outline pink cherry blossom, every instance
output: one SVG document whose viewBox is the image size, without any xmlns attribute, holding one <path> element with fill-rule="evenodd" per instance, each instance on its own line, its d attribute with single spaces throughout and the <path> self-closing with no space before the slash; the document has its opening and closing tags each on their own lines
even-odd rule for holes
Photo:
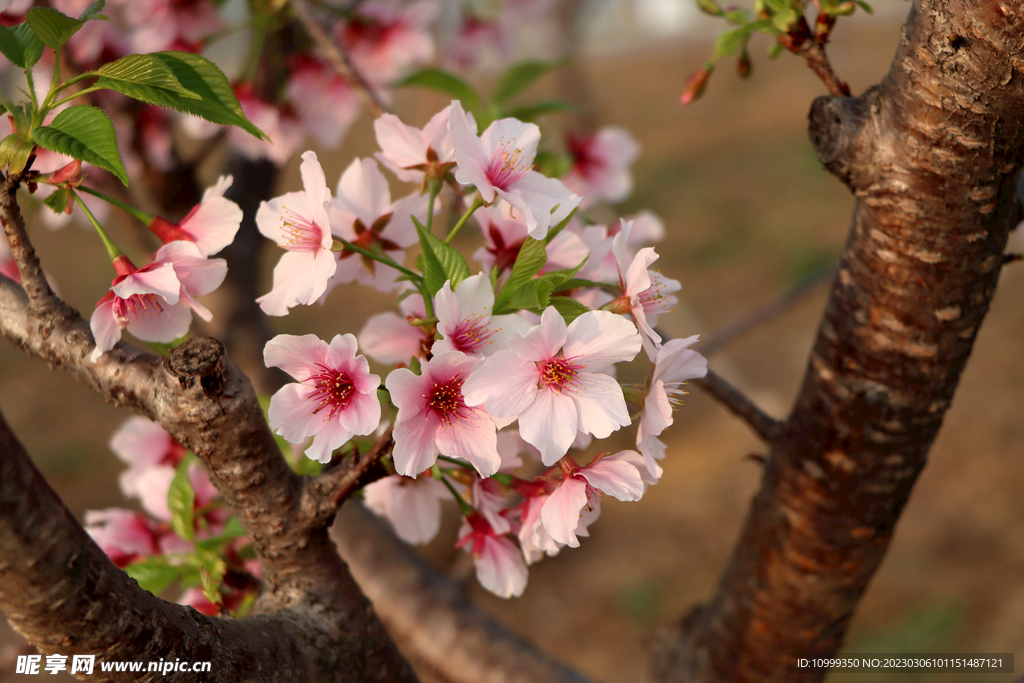
<svg viewBox="0 0 1024 683">
<path fill-rule="evenodd" d="M 411 216 L 423 221 L 427 211 L 427 197 L 415 193 L 393 203 L 387 181 L 375 160 L 356 158 L 341 176 L 330 210 L 330 221 L 335 234 L 355 245 L 369 250 L 378 249 L 401 265 L 404 258 L 404 249 L 417 242 L 418 238 Z M 345 250 L 338 256 L 337 271 L 330 285 L 356 281 L 384 292 L 392 291 L 401 284 L 395 281 L 399 273 L 395 269 L 353 251 Z"/>
<path fill-rule="evenodd" d="M 192 310 L 208 321 L 212 314 L 194 298 L 211 292 L 222 283 L 226 274 L 226 262 L 222 259 L 209 260 L 201 257 L 195 243 L 178 241 L 165 245 L 157 252 L 152 263 L 138 270 L 123 254 L 113 261 L 117 276 L 112 284 L 112 290 L 99 301 L 90 321 L 90 325 L 97 344 L 89 359 L 93 362 L 116 345 L 124 328 L 141 340 L 168 343 L 184 335 L 190 327 Z"/>
<path fill-rule="evenodd" d="M 513 27 L 500 10 L 493 18 L 485 18 L 472 13 L 465 13 L 457 32 L 448 42 L 444 57 L 444 61 L 462 71 L 466 71 L 477 65 L 484 53 L 493 50 L 502 61 L 506 61 L 511 55 L 514 44 Z"/>
<path fill-rule="evenodd" d="M 501 272 L 510 270 L 529 235 L 522 214 L 505 202 L 499 201 L 492 206 L 479 208 L 472 216 L 480 226 L 485 238 L 485 244 L 472 257 L 483 265 L 487 271 L 496 266 Z M 546 247 L 547 261 L 541 270 L 542 273 L 579 266 L 589 256 L 589 250 L 577 234 L 568 230 L 563 230 L 550 241 Z"/>
<path fill-rule="evenodd" d="M 629 312 L 641 333 L 645 350 L 652 361 L 661 343 L 661 336 L 654 330 L 658 317 L 677 303 L 677 299 L 672 293 L 682 288 L 678 281 L 663 277 L 658 273 L 649 270 L 649 266 L 659 257 L 652 247 L 643 248 L 628 262 L 626 254 L 627 246 L 633 226 L 632 222 L 622 219 L 622 230 L 613 239 L 613 250 L 616 260 L 619 284 L 622 294 L 619 299 L 623 312 Z"/>
<path fill-rule="evenodd" d="M 432 466 L 440 454 L 467 460 L 484 478 L 496 473 L 501 460 L 496 448 L 496 427 L 490 415 L 481 407 L 468 407 L 463 396 L 463 384 L 479 363 L 479 359 L 453 352 L 434 355 L 431 360 L 422 364 L 420 376 L 404 368 L 394 370 L 387 378 L 385 383 L 398 410 L 394 428 L 394 460 L 396 472 L 408 476 L 415 476 Z"/>
<path fill-rule="evenodd" d="M 485 202 L 490 204 L 499 196 L 523 214 L 530 236 L 539 239 L 545 236 L 550 226 L 559 224 L 579 203 L 581 198 L 569 191 L 559 180 L 546 177 L 532 170 L 540 135 L 538 126 L 510 118 L 494 121 L 478 139 L 472 130 L 460 102 L 452 101 L 449 128 L 452 133 L 457 165 L 456 178 L 462 184 L 475 186 Z"/>
<path fill-rule="evenodd" d="M 501 597 L 507 598 L 521 595 L 526 585 L 528 573 L 521 551 L 510 539 L 494 530 L 482 515 L 474 513 L 465 519 L 460 529 L 456 547 L 464 547 L 472 554 L 478 580 L 485 589 Z"/>
<path fill-rule="evenodd" d="M 631 360 L 640 349 L 641 341 L 635 327 L 623 318 L 604 311 L 590 311 L 580 316 L 567 327 L 557 310 L 550 306 L 543 313 L 541 322 L 524 335 L 510 338 L 507 349 L 493 354 L 466 382 L 464 390 L 468 405 L 485 405 L 490 413 L 499 418 L 518 417 L 520 433 L 525 440 L 540 450 L 543 464 L 550 466 L 563 456 L 580 431 L 603 439 L 630 421 L 621 388 L 605 371 L 615 363 Z"/>
<path fill-rule="evenodd" d="M 149 468 L 156 466 L 169 466 L 174 469 L 186 455 L 186 449 L 180 444 L 159 424 L 141 416 L 134 416 L 127 419 L 111 437 L 110 448 L 120 459 L 130 467 L 119 476 L 119 483 L 122 490 L 129 497 L 139 496 L 139 480 Z"/>
<path fill-rule="evenodd" d="M 577 528 L 580 524 L 581 516 L 585 510 L 591 515 L 588 523 L 595 519 L 600 510 L 598 492 L 607 494 L 623 501 L 635 501 L 641 498 L 645 490 L 645 485 L 636 464 L 637 460 L 625 457 L 625 453 L 635 453 L 631 451 L 624 451 L 611 456 L 601 457 L 583 468 L 573 465 L 564 467 L 565 476 L 543 505 L 540 517 L 544 527 L 554 541 L 573 547 L 579 547 Z"/>
<path fill-rule="evenodd" d="M 228 126 L 227 137 L 233 149 L 252 161 L 266 159 L 278 166 L 283 166 L 294 156 L 302 144 L 305 132 L 301 121 L 290 112 L 282 112 L 276 104 L 263 100 L 254 93 L 251 84 L 243 84 L 235 87 L 235 93 L 244 114 L 255 126 L 265 133 L 269 140 L 258 139 L 243 129 L 235 126 Z M 211 126 L 197 117 L 185 117 L 188 129 L 195 137 L 207 137 L 221 129 L 216 125 Z"/>
<path fill-rule="evenodd" d="M 382 151 L 375 154 L 376 158 L 402 182 L 423 183 L 425 175 L 442 181 L 455 163 L 454 149 L 448 123 L 451 106 L 433 116 L 422 130 L 406 125 L 396 115 L 385 113 L 373 123 L 378 144 Z M 475 134 L 476 124 L 471 115 L 467 114 L 470 126 Z"/>
<path fill-rule="evenodd" d="M 375 431 L 380 421 L 381 409 L 376 394 L 381 378 L 369 373 L 366 358 L 356 355 L 357 344 L 353 334 L 335 335 L 329 345 L 314 335 L 278 335 L 267 343 L 264 353 L 266 367 L 279 367 L 300 382 L 284 385 L 272 398 L 268 414 L 270 426 L 291 443 L 299 443 L 309 436 L 314 436 L 311 446 L 305 451 L 308 458 L 324 463 L 330 462 L 333 451 L 357 435 L 366 435 Z"/>
<path fill-rule="evenodd" d="M 188 214 L 176 225 L 160 217 L 155 217 L 149 227 L 165 244 L 179 239 L 196 243 L 201 256 L 205 257 L 215 254 L 233 242 L 241 223 L 243 215 L 239 205 L 223 196 L 233 183 L 233 176 L 220 176 L 215 185 L 206 189 L 201 202 L 192 208 Z"/>
<path fill-rule="evenodd" d="M 568 150 L 574 162 L 568 174 L 562 179 L 565 186 L 583 197 L 583 206 L 590 206 L 599 201 L 617 203 L 627 198 L 632 191 L 633 183 L 629 168 L 639 153 L 639 146 L 630 134 L 623 129 L 615 127 L 605 127 L 593 134 L 586 136 L 568 135 Z"/>
<path fill-rule="evenodd" d="M 359 72 L 365 75 L 375 85 L 388 85 L 412 66 L 430 61 L 434 54 L 434 43 L 428 28 L 438 14 L 440 6 L 427 0 L 405 4 L 395 0 L 368 0 L 357 5 L 346 21 L 339 26 L 338 37 Z"/>
<path fill-rule="evenodd" d="M 435 537 L 440 528 L 442 511 L 440 501 L 451 496 L 442 483 L 430 477 L 411 478 L 398 475 L 393 475 L 373 482 L 363 488 L 365 505 L 372 511 L 387 520 L 393 527 L 397 535 L 408 543 L 417 544 L 427 543 Z"/>
<path fill-rule="evenodd" d="M 328 281 L 336 272 L 337 262 L 331 250 L 333 242 L 328 214 L 331 197 L 323 171 L 314 152 L 308 151 L 302 155 L 301 173 L 305 190 L 289 193 L 261 204 L 256 216 L 256 222 L 260 232 L 286 250 L 274 270 L 272 291 L 256 300 L 266 314 L 278 316 L 286 315 L 289 308 L 299 304 L 309 304 L 315 301 L 324 293 Z"/>
<path fill-rule="evenodd" d="M 141 513 L 119 508 L 113 508 L 104 510 L 86 510 L 85 515 L 85 530 L 118 567 L 124 567 L 136 560 L 153 555 L 159 552 L 157 541 L 158 534 L 153 524 Z"/>
<path fill-rule="evenodd" d="M 432 352 L 436 354 L 455 351 L 479 357 L 488 356 L 503 348 L 512 335 L 526 332 L 532 325 L 524 318 L 516 314 L 491 316 L 495 296 L 487 275 L 478 274 L 465 279 L 453 293 L 449 280 L 444 284 L 435 297 L 435 312 L 438 320 L 437 331 L 442 338 L 433 343 Z"/>
<path fill-rule="evenodd" d="M 336 149 L 363 108 L 356 91 L 328 65 L 305 56 L 298 66 L 290 71 L 286 88 L 288 102 L 293 110 L 297 112 L 299 121 L 304 129 L 325 149 Z"/>
<path fill-rule="evenodd" d="M 688 348 L 699 339 L 697 335 L 682 339 L 674 339 L 666 342 L 656 355 L 648 392 L 645 398 L 638 428 L 636 442 L 650 475 L 661 478 L 661 468 L 655 461 L 665 456 L 665 445 L 657 438 L 673 421 L 673 405 L 681 402 L 681 397 L 686 393 L 681 387 L 688 380 L 704 377 L 707 373 L 707 360 L 699 353 Z"/>
<path fill-rule="evenodd" d="M 423 356 L 433 341 L 433 335 L 427 327 L 411 325 L 410 320 L 426 318 L 425 305 L 421 294 L 410 294 L 398 303 L 402 316 L 390 311 L 372 315 L 358 335 L 359 344 L 366 355 L 376 362 L 389 365 L 401 363 L 407 364 L 415 357 Z"/>
</svg>

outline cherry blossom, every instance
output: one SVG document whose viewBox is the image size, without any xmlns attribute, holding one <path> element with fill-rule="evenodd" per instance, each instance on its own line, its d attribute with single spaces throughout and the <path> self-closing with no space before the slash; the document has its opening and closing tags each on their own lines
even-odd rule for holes
<svg viewBox="0 0 1024 683">
<path fill-rule="evenodd" d="M 532 169 L 540 136 L 539 127 L 510 118 L 494 121 L 479 138 L 472 130 L 460 102 L 452 101 L 449 128 L 452 133 L 457 165 L 456 178 L 462 184 L 475 186 L 485 203 L 490 204 L 499 196 L 522 213 L 530 236 L 539 239 L 545 236 L 550 226 L 559 224 L 579 203 L 581 198 L 569 191 L 559 180 L 545 177 Z"/>
<path fill-rule="evenodd" d="M 526 332 L 532 325 L 524 318 L 516 314 L 492 316 L 494 293 L 489 279 L 483 273 L 464 279 L 453 293 L 450 281 L 446 281 L 435 297 L 435 312 L 438 320 L 437 331 L 442 338 L 433 344 L 432 350 L 434 354 L 455 351 L 479 357 L 489 356 L 503 347 L 512 335 Z"/>
<path fill-rule="evenodd" d="M 396 472 L 408 476 L 415 476 L 432 466 L 440 454 L 467 460 L 484 478 L 493 475 L 502 461 L 496 449 L 496 427 L 490 415 L 481 407 L 469 407 L 463 397 L 463 385 L 480 361 L 464 354 L 452 352 L 433 355 L 431 360 L 422 364 L 420 376 L 402 367 L 391 372 L 385 382 L 393 403 L 399 408 L 394 428 L 394 449 L 393 456 Z"/>
<path fill-rule="evenodd" d="M 626 453 L 635 453 L 631 451 L 624 451 L 611 456 L 600 457 L 584 468 L 572 464 L 564 467 L 565 476 L 543 505 L 540 516 L 542 524 L 553 541 L 573 547 L 579 547 L 578 529 L 584 509 L 591 514 L 587 524 L 595 519 L 600 509 L 598 492 L 608 494 L 622 501 L 635 501 L 641 498 L 645 490 L 645 485 L 637 466 L 637 460 L 626 457 Z"/>
<path fill-rule="evenodd" d="M 688 380 L 704 377 L 707 373 L 707 359 L 699 353 L 688 348 L 699 339 L 695 335 L 684 339 L 669 340 L 659 349 L 655 358 L 648 391 L 640 418 L 636 440 L 637 446 L 643 456 L 645 464 L 651 475 L 660 478 L 662 471 L 656 460 L 665 457 L 665 445 L 657 438 L 673 421 L 673 404 L 678 404 L 685 393 L 680 386 Z"/>
<path fill-rule="evenodd" d="M 517 212 L 506 202 L 500 201 L 491 206 L 479 208 L 472 216 L 481 228 L 485 238 L 485 245 L 473 254 L 473 258 L 483 265 L 486 271 L 496 267 L 502 272 L 510 270 L 524 244 L 529 237 L 527 228 L 521 213 Z M 540 271 L 544 273 L 560 269 L 577 267 L 588 258 L 589 250 L 578 234 L 568 230 L 563 230 L 546 245 L 547 261 Z"/>
<path fill-rule="evenodd" d="M 113 508 L 104 510 L 85 510 L 85 530 L 118 567 L 123 568 L 137 559 L 152 556 L 160 551 L 156 541 L 158 534 L 154 526 L 144 514 L 122 508 Z"/>
<path fill-rule="evenodd" d="M 235 202 L 225 198 L 224 194 L 232 185 L 233 177 L 229 175 L 220 177 L 215 185 L 206 189 L 201 202 L 192 208 L 177 225 L 158 216 L 154 218 L 148 228 L 165 243 L 179 240 L 191 241 L 196 244 L 202 257 L 206 257 L 217 253 L 232 242 L 240 226 L 243 216 L 241 209 Z"/>
<path fill-rule="evenodd" d="M 582 204 L 587 207 L 599 201 L 617 203 L 627 198 L 632 191 L 632 178 L 628 169 L 639 154 L 639 146 L 630 134 L 622 128 L 605 127 L 593 134 L 586 136 L 569 135 L 567 147 L 573 160 L 573 166 L 562 181 L 570 190 L 584 197 Z"/>
<path fill-rule="evenodd" d="M 485 589 L 501 597 L 507 598 L 521 595 L 526 585 L 528 573 L 521 551 L 509 538 L 494 530 L 483 516 L 474 512 L 462 522 L 456 547 L 464 547 L 472 554 L 478 580 Z"/>
<path fill-rule="evenodd" d="M 442 483 L 430 477 L 422 477 L 415 479 L 398 475 L 392 475 L 373 482 L 362 489 L 366 506 L 377 515 L 386 519 L 394 528 L 397 535 L 408 543 L 417 544 L 427 543 L 435 537 L 440 528 L 442 511 L 440 501 L 445 498 L 450 498 L 450 494 Z"/>
<path fill-rule="evenodd" d="M 333 149 L 339 146 L 352 124 L 358 117 L 362 108 L 358 95 L 352 87 L 328 65 L 308 57 L 303 57 L 298 66 L 291 70 L 286 87 L 287 101 L 296 113 L 302 126 L 324 148 Z"/>
<path fill-rule="evenodd" d="M 393 203 L 387 181 L 374 159 L 355 159 L 341 176 L 330 210 L 331 225 L 336 235 L 357 246 L 370 250 L 379 250 L 399 264 L 404 260 L 404 249 L 417 242 L 418 238 L 411 216 L 423 221 L 427 212 L 427 197 L 415 193 Z M 330 285 L 356 281 L 384 292 L 392 291 L 401 284 L 395 282 L 399 273 L 393 268 L 350 250 L 344 250 L 338 256 L 337 271 Z"/>
<path fill-rule="evenodd" d="M 353 334 L 336 335 L 329 345 L 314 335 L 295 336 L 277 335 L 267 343 L 264 353 L 266 367 L 279 367 L 300 382 L 284 385 L 272 398 L 268 415 L 269 425 L 289 442 L 298 443 L 311 436 L 313 440 L 305 455 L 324 464 L 330 461 L 333 451 L 357 435 L 366 435 L 376 431 L 382 412 L 375 393 L 380 383 L 380 377 L 369 373 L 366 358 L 356 355 L 357 344 Z"/>
<path fill-rule="evenodd" d="M 603 439 L 630 421 L 621 388 L 605 371 L 617 362 L 631 360 L 640 349 L 641 341 L 635 327 L 623 318 L 604 311 L 591 311 L 583 314 L 567 326 L 556 309 L 549 307 L 543 313 L 541 323 L 523 335 L 510 338 L 507 350 L 501 350 L 485 360 L 482 366 L 466 380 L 464 391 L 468 405 L 485 405 L 489 412 L 499 418 L 518 417 L 520 433 L 524 440 L 540 449 L 543 464 L 550 466 L 563 456 L 580 431 Z"/>
<path fill-rule="evenodd" d="M 122 329 L 127 329 L 135 336 L 144 341 L 168 343 L 184 335 L 190 327 L 192 310 L 208 321 L 212 314 L 193 298 L 212 292 L 223 282 L 227 268 L 224 259 L 203 259 L 194 243 L 177 240 L 161 247 L 150 264 L 138 270 L 123 254 L 112 261 L 117 275 L 112 284 L 112 290 L 100 299 L 90 321 L 90 325 L 97 344 L 89 359 L 93 362 L 115 345 L 120 338 Z"/>
<path fill-rule="evenodd" d="M 426 319 L 426 310 L 422 296 L 417 293 L 407 296 L 398 303 L 402 316 L 390 311 L 371 316 L 358 335 L 359 344 L 367 356 L 378 363 L 387 364 L 409 363 L 413 358 L 423 356 L 433 341 L 433 335 L 428 327 L 411 325 L 410 320 Z"/>
<path fill-rule="evenodd" d="M 395 115 L 386 112 L 373 123 L 378 144 L 382 151 L 375 154 L 376 158 L 401 181 L 421 184 L 428 178 L 443 180 L 455 164 L 454 149 L 448 123 L 451 107 L 449 106 L 433 116 L 422 130 L 406 125 Z M 468 123 L 475 135 L 476 123 L 471 114 L 467 114 Z"/>
<path fill-rule="evenodd" d="M 618 312 L 628 312 L 633 318 L 643 338 L 644 349 L 652 360 L 661 344 L 661 337 L 653 328 L 659 316 L 677 303 L 677 299 L 672 293 L 682 288 L 678 281 L 662 277 L 660 273 L 649 271 L 649 266 L 659 257 L 652 247 L 643 248 L 629 262 L 625 253 L 633 226 L 632 222 L 622 219 L 622 230 L 613 239 L 613 251 L 616 260 L 619 284 L 622 295 L 609 308 Z"/>
<path fill-rule="evenodd" d="M 430 61 L 434 55 L 434 42 L 427 28 L 438 15 L 439 7 L 436 3 L 424 0 L 406 4 L 393 0 L 369 0 L 358 4 L 345 23 L 339 25 L 338 38 L 357 69 L 376 85 L 388 85 L 413 65 Z"/>
<path fill-rule="evenodd" d="M 289 308 L 299 304 L 309 304 L 318 299 L 326 289 L 328 280 L 336 272 L 337 262 L 331 250 L 333 242 L 328 214 L 331 197 L 323 171 L 314 152 L 308 151 L 302 155 L 301 173 L 305 190 L 289 193 L 261 204 L 256 216 L 257 226 L 263 235 L 275 240 L 285 251 L 274 270 L 272 291 L 256 300 L 266 314 L 278 316 L 286 315 Z"/>
<path fill-rule="evenodd" d="M 162 466 L 177 467 L 188 451 L 157 423 L 142 416 L 133 416 L 124 422 L 111 438 L 110 447 L 117 457 L 130 467 L 119 476 L 119 483 L 123 492 L 130 497 L 140 496 L 139 480 L 151 467 Z"/>
</svg>

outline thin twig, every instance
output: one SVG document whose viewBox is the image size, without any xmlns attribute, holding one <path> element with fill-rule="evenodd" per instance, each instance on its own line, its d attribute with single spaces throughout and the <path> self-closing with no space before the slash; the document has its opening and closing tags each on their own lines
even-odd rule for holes
<svg viewBox="0 0 1024 683">
<path fill-rule="evenodd" d="M 710 356 L 743 335 L 783 313 L 831 280 L 836 270 L 835 264 L 831 264 L 821 269 L 772 301 L 752 310 L 715 333 L 711 338 L 701 343 L 701 353 L 705 356 Z"/>
<path fill-rule="evenodd" d="M 808 66 L 822 81 L 831 95 L 839 97 L 849 97 L 851 93 L 848 84 L 840 79 L 835 73 L 825 51 L 825 43 L 814 40 L 805 42 L 798 51 L 804 58 Z"/>
<path fill-rule="evenodd" d="M 733 413 L 742 419 L 764 440 L 769 443 L 776 441 L 781 435 L 784 427 L 783 423 L 765 413 L 744 394 L 716 373 L 709 369 L 706 376 L 692 381 L 710 394 Z"/>
<path fill-rule="evenodd" d="M 47 281 L 33 247 L 28 237 L 25 223 L 16 199 L 16 193 L 25 173 L 8 174 L 0 185 L 0 215 L 8 241 L 20 275 L 22 286 L 28 296 L 30 306 L 36 310 L 54 302 L 55 296 Z"/>
<path fill-rule="evenodd" d="M 354 66 L 348 56 L 325 32 L 314 16 L 306 0 L 290 0 L 298 18 L 316 45 L 335 71 L 360 94 L 373 117 L 376 118 L 389 111 L 379 96 L 370 84 Z"/>
<path fill-rule="evenodd" d="M 317 478 L 307 480 L 303 496 L 302 508 L 311 519 L 330 520 L 348 497 L 359 487 L 366 484 L 372 470 L 381 458 L 389 454 L 394 445 L 394 441 L 392 437 L 393 427 L 389 427 L 378 439 L 372 448 L 362 454 L 355 454 L 353 458 L 344 462 L 337 466 L 325 469 Z"/>
</svg>

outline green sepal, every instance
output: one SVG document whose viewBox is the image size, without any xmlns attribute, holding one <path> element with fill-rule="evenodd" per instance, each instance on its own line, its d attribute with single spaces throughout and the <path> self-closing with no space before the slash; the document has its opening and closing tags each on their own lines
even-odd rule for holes
<svg viewBox="0 0 1024 683">
<path fill-rule="evenodd" d="M 61 215 L 65 213 L 68 205 L 73 199 L 70 192 L 67 188 L 58 188 L 43 199 L 43 203 L 56 214 Z"/>
</svg>

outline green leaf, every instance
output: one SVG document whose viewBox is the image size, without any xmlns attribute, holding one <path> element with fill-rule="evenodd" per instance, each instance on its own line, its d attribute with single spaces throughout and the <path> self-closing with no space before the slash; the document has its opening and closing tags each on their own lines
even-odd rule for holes
<svg viewBox="0 0 1024 683">
<path fill-rule="evenodd" d="M 864 10 L 867 14 L 871 15 L 874 13 L 872 7 L 868 3 L 863 0 L 854 0 L 854 2 Z"/>
<path fill-rule="evenodd" d="M 541 278 L 552 283 L 554 291 L 559 291 L 563 287 L 565 283 L 571 281 L 575 275 L 585 264 L 589 258 L 589 255 L 577 266 L 573 268 L 561 269 L 546 273 Z"/>
<path fill-rule="evenodd" d="M 132 54 L 104 65 L 96 73 L 101 77 L 96 85 L 121 92 L 118 86 L 122 84 L 142 85 L 163 89 L 190 99 L 200 99 L 199 95 L 183 87 L 169 67 L 156 56 L 149 54 Z"/>
<path fill-rule="evenodd" d="M 12 133 L 0 141 L 0 169 L 8 165 L 10 173 L 18 173 L 24 170 L 29 158 L 36 147 L 20 135 L 16 133 Z"/>
<path fill-rule="evenodd" d="M 499 107 L 520 92 L 528 87 L 541 77 L 553 70 L 567 64 L 569 60 L 560 60 L 556 62 L 526 61 L 514 65 L 501 76 L 493 94 L 492 101 Z"/>
<path fill-rule="evenodd" d="M 567 291 L 578 288 L 591 287 L 605 287 L 609 286 L 608 283 L 597 282 L 580 278 L 572 278 L 557 285 L 554 291 L 557 292 Z"/>
<path fill-rule="evenodd" d="M 214 553 L 200 550 L 198 554 L 200 561 L 200 577 L 203 588 L 204 598 L 215 604 L 222 604 L 222 599 L 219 589 L 226 571 L 226 564 L 223 559 Z"/>
<path fill-rule="evenodd" d="M 195 543 L 196 548 L 206 551 L 218 551 L 225 545 L 235 539 L 246 536 L 246 534 L 237 517 L 232 517 L 221 534 L 199 541 Z"/>
<path fill-rule="evenodd" d="M 27 22 L 32 30 L 43 44 L 55 50 L 59 50 L 83 25 L 84 21 L 72 18 L 54 9 L 47 7 L 36 7 L 29 10 L 26 16 Z"/>
<path fill-rule="evenodd" d="M 138 100 L 200 117 L 214 123 L 238 126 L 258 138 L 268 139 L 266 135 L 246 118 L 228 80 L 215 64 L 198 55 L 185 52 L 159 52 L 148 55 L 163 63 L 171 72 L 183 90 L 195 94 L 199 99 L 184 97 L 172 90 L 143 83 L 119 81 L 102 76 L 97 84 Z"/>
<path fill-rule="evenodd" d="M 167 564 L 166 558 L 158 555 L 144 560 L 130 564 L 123 569 L 127 574 L 138 582 L 139 586 L 157 596 L 165 590 L 168 586 L 179 578 L 181 572 L 177 567 Z"/>
<path fill-rule="evenodd" d="M 507 112 L 506 116 L 518 119 L 527 122 L 533 122 L 540 116 L 545 114 L 552 113 L 579 111 L 580 107 L 569 103 L 557 100 L 551 100 L 515 108 Z"/>
<path fill-rule="evenodd" d="M 428 232 L 414 216 L 413 219 L 423 251 L 423 267 L 424 282 L 432 298 L 441 289 L 446 281 L 450 281 L 453 292 L 460 283 L 470 275 L 468 263 L 460 252 Z"/>
<path fill-rule="evenodd" d="M 545 241 L 528 238 L 521 248 L 512 269 L 508 280 L 496 298 L 493 311 L 495 315 L 511 312 L 528 306 L 516 306 L 513 302 L 518 292 L 531 283 L 547 261 L 546 245 Z"/>
<path fill-rule="evenodd" d="M 427 68 L 410 75 L 395 84 L 394 88 L 409 87 L 421 87 L 433 90 L 460 100 L 464 108 L 472 113 L 479 119 L 484 114 L 481 96 L 478 91 L 466 81 L 444 70 L 433 68 Z M 478 120 L 478 124 L 482 123 Z"/>
<path fill-rule="evenodd" d="M 742 27 L 725 32 L 719 35 L 716 42 L 714 53 L 714 58 L 719 58 L 732 55 L 738 51 L 739 49 L 748 38 L 749 32 L 746 27 Z"/>
<path fill-rule="evenodd" d="M 13 65 L 25 69 L 29 69 L 37 63 L 42 54 L 44 46 L 26 22 L 10 28 L 0 26 L 0 51 Z"/>
<path fill-rule="evenodd" d="M 539 279 L 534 279 L 512 293 L 507 303 L 507 307 L 511 312 L 523 309 L 539 313 L 548 306 L 551 298 L 552 286 L 550 282 Z"/>
<path fill-rule="evenodd" d="M 550 300 L 550 305 L 554 306 L 562 316 L 567 325 L 584 313 L 588 312 L 591 310 L 581 303 L 569 297 L 557 296 L 553 296 Z"/>
<path fill-rule="evenodd" d="M 109 117 L 98 108 L 88 105 L 77 105 L 61 111 L 48 126 L 37 128 L 33 134 L 36 144 L 47 149 L 96 165 L 115 174 L 127 187 L 128 179 L 118 151 L 115 131 Z"/>
<path fill-rule="evenodd" d="M 188 476 L 188 471 L 192 458 L 187 456 L 178 466 L 168 492 L 168 506 L 172 515 L 171 524 L 172 529 L 181 539 L 195 541 L 194 522 L 194 516 L 195 493 Z"/>
<path fill-rule="evenodd" d="M 109 17 L 100 14 L 105 5 L 105 0 L 99 0 L 89 5 L 83 13 L 79 16 L 79 20 L 83 22 L 91 20 L 109 20 Z"/>
<path fill-rule="evenodd" d="M 71 199 L 70 190 L 66 188 L 61 188 L 54 191 L 43 199 L 43 203 L 55 213 L 59 215 L 64 214 Z"/>
</svg>

